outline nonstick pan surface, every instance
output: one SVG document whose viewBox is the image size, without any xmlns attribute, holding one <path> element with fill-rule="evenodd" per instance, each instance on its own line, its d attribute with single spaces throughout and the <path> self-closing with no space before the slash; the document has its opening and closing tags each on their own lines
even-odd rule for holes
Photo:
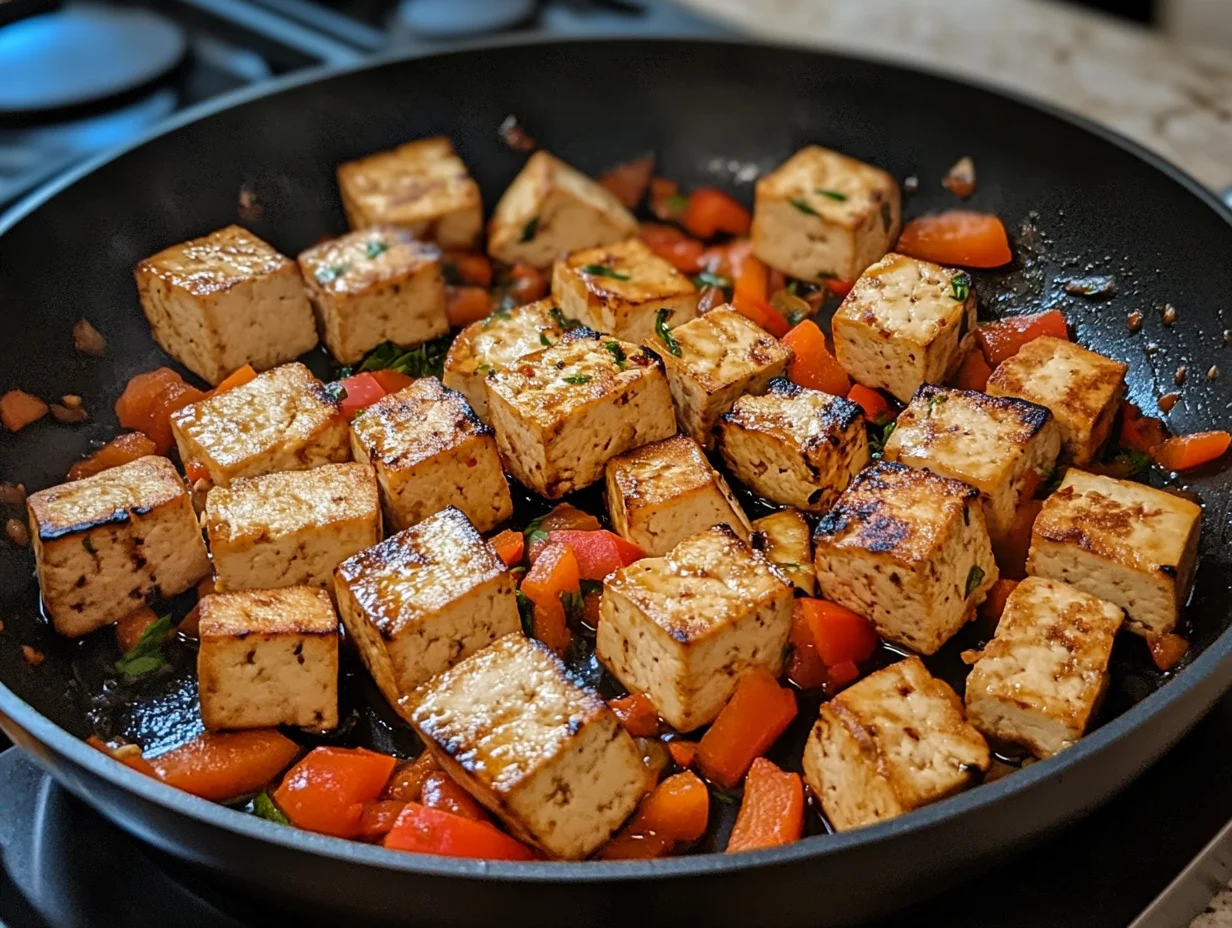
<svg viewBox="0 0 1232 928">
<path fill-rule="evenodd" d="M 820 142 L 919 181 L 919 192 L 906 198 L 907 217 L 959 204 L 938 182 L 959 155 L 974 157 L 980 181 L 969 207 L 999 213 L 1011 231 L 1017 260 L 1009 270 L 976 274 L 982 319 L 1060 307 L 1082 344 L 1130 363 L 1130 398 L 1154 415 L 1159 395 L 1180 389 L 1182 398 L 1167 418 L 1177 433 L 1226 426 L 1232 371 L 1223 315 L 1232 290 L 1232 226 L 1228 212 L 1195 182 L 1120 138 L 1070 117 L 935 75 L 838 55 L 728 42 L 603 40 L 491 46 L 302 77 L 207 106 L 132 148 L 52 185 L 0 220 L 0 392 L 17 386 L 45 397 L 80 393 L 96 419 L 77 430 L 46 421 L 0 438 L 0 478 L 38 489 L 60 481 L 71 461 L 117 428 L 109 409 L 130 376 L 163 363 L 138 307 L 130 270 L 140 257 L 237 220 L 289 255 L 345 228 L 332 173 L 338 163 L 421 135 L 448 134 L 479 182 L 489 209 L 526 158 L 501 144 L 495 128 L 511 112 L 549 150 L 592 174 L 649 150 L 658 153 L 660 172 L 688 188 L 717 184 L 750 201 L 752 180 L 807 143 Z M 120 766 L 78 740 L 102 725 L 151 747 L 176 742 L 195 724 L 191 676 L 171 678 L 157 692 L 98 699 L 100 666 L 115 658 L 102 634 L 78 643 L 59 642 L 40 618 L 30 552 L 0 543 L 0 726 L 76 793 L 139 836 L 217 875 L 287 903 L 310 921 L 477 926 L 512 920 L 575 926 L 623 921 L 782 926 L 850 923 L 936 891 L 1098 805 L 1172 745 L 1232 682 L 1232 599 L 1227 549 L 1229 478 L 1215 467 L 1171 482 L 1206 506 L 1202 556 L 1189 618 L 1190 655 L 1174 674 L 1158 674 L 1137 639 L 1117 644 L 1113 685 L 1098 729 L 1060 756 L 884 825 L 746 855 L 700 855 L 645 863 L 505 864 L 415 856 L 295 831 L 177 792 Z M 414 750 L 413 739 L 379 709 L 365 709 L 347 737 L 388 748 Z M 93 361 L 73 352 L 70 329 L 84 315 L 109 339 L 107 357 Z M 1096 303 L 1064 292 L 1065 281 L 1094 273 L 1116 277 L 1117 295 Z M 47 655 L 38 667 L 22 658 L 22 644 Z M 1162 304 L 1177 308 L 1176 324 L 1162 324 Z M 1146 319 L 1132 334 L 1125 317 L 1136 310 Z"/>
</svg>

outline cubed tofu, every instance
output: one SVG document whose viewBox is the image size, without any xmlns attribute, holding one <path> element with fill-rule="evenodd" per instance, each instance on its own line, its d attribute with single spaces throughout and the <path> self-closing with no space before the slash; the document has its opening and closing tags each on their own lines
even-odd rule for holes
<svg viewBox="0 0 1232 928">
<path fill-rule="evenodd" d="M 868 618 L 882 637 L 923 654 L 933 654 L 969 620 L 998 576 L 978 491 L 965 483 L 891 462 L 880 462 L 860 473 L 831 510 L 819 521 L 814 538 L 816 576 L 822 595 Z"/>
<path fill-rule="evenodd" d="M 968 335 L 976 325 L 977 299 L 967 273 L 892 253 L 867 268 L 856 282 L 831 320 L 835 356 L 852 379 L 866 386 L 884 389 L 906 403 L 922 384 L 946 381 L 960 366 L 971 343 Z"/>
<path fill-rule="evenodd" d="M 75 638 L 118 620 L 150 600 L 171 597 L 186 590 L 208 573 L 211 566 L 187 489 L 169 459 L 151 455 L 97 474 L 33 493 L 26 500 L 43 608 L 58 633 Z"/>
<path fill-rule="evenodd" d="M 400 391 L 380 398 L 350 424 L 354 458 L 375 467 L 387 523 L 395 530 L 405 529 L 450 506 L 459 508 L 480 532 L 488 531 L 510 517 L 514 509 L 508 483 L 503 472 L 492 427 L 479 420 L 461 394 L 442 385 L 435 377 L 421 377 Z"/>
<path fill-rule="evenodd" d="M 278 589 L 217 593 L 203 597 L 199 605 L 200 623 L 197 670 L 201 717 L 206 729 L 251 729 L 283 725 L 328 731 L 338 725 L 339 634 L 337 617 L 329 595 L 318 587 L 291 586 Z"/>
<path fill-rule="evenodd" d="M 897 183 L 889 173 L 843 154 L 814 145 L 803 148 L 772 172 L 757 180 L 752 230 L 753 251 L 760 260 L 790 276 L 822 285 L 832 277 L 853 282 L 868 266 L 886 254 L 901 229 L 901 197 Z"/>
<path fill-rule="evenodd" d="M 400 700 L 413 689 L 473 653 L 521 627 L 514 591 L 514 578 L 492 548 L 460 510 L 450 507 L 344 561 L 335 571 L 335 589 L 342 622 L 380 690 L 394 708 L 405 713 Z"/>
<path fill-rule="evenodd" d="M 566 321 L 551 299 L 544 299 L 493 314 L 464 328 L 452 342 L 444 364 L 443 384 L 463 394 L 476 414 L 485 421 L 490 421 L 484 382 L 489 372 L 507 367 L 521 358 L 537 352 L 556 343 L 564 333 Z"/>
<path fill-rule="evenodd" d="M 485 382 L 490 412 L 500 452 L 509 472 L 528 488 L 551 500 L 602 480 L 607 461 L 621 453 L 670 436 L 677 432 L 671 397 L 661 358 L 653 351 L 578 327 L 566 332 L 554 346 L 525 357 L 516 365 L 490 372 Z"/>
<path fill-rule="evenodd" d="M 1126 365 L 1063 339 L 1043 335 L 1027 343 L 1017 353 L 1000 364 L 990 378 L 986 389 L 990 395 L 1018 397 L 1049 408 L 1057 421 L 1062 437 L 1061 461 L 1082 466 L 1093 461 L 1111 433 L 1125 388 Z"/>
<path fill-rule="evenodd" d="M 296 263 L 244 228 L 229 226 L 206 236 L 176 245 L 139 262 L 135 276 L 141 304 L 156 341 L 165 352 L 211 384 L 216 384 L 246 363 L 261 371 L 295 359 L 317 345 L 317 332 L 311 308 Z"/>
<path fill-rule="evenodd" d="M 665 720 L 680 732 L 688 732 L 712 722 L 732 695 L 740 679 L 752 670 L 763 667 L 776 676 L 781 673 L 792 614 L 793 588 L 762 554 L 754 551 L 726 526 L 715 526 L 680 543 L 667 556 L 642 559 L 613 573 L 604 583 L 595 653 L 602 664 L 631 692 L 647 694 Z"/>
<path fill-rule="evenodd" d="M 814 595 L 816 584 L 813 561 L 810 527 L 801 513 L 792 509 L 784 509 L 752 522 L 753 533 L 750 540 L 752 548 L 762 551 L 770 561 L 780 569 L 799 592 L 810 597 Z"/>
<path fill-rule="evenodd" d="M 591 178 L 564 163 L 544 150 L 539 150 L 532 155 L 496 205 L 488 227 L 488 251 L 491 256 L 507 264 L 522 262 L 546 269 L 561 255 L 581 249 L 612 244 L 638 235 L 638 222 L 615 196 Z"/>
<path fill-rule="evenodd" d="M 171 427 L 184 466 L 203 469 L 211 486 L 228 486 L 235 479 L 285 471 L 307 470 L 324 464 L 351 461 L 351 448 L 346 418 L 336 397 L 300 363 L 291 363 L 264 373 L 243 385 L 207 398 L 171 414 Z"/>
<path fill-rule="evenodd" d="M 1176 627 L 1189 594 L 1196 565 L 1202 513 L 1199 506 L 1183 497 L 1134 482 L 1089 473 L 1069 467 L 1058 489 L 1046 499 L 1034 524 L 1027 573 L 1070 583 L 1079 589 L 1124 608 L 1127 614 L 1126 629 L 1148 638 L 1169 633 Z"/>
<path fill-rule="evenodd" d="M 612 334 L 623 340 L 637 343 L 654 336 L 658 314 L 666 309 L 664 324 L 672 328 L 695 318 L 700 294 L 693 282 L 670 263 L 657 255 L 638 237 L 613 244 L 576 251 L 554 263 L 551 295 L 565 315 L 597 331 Z"/>
<path fill-rule="evenodd" d="M 611 710 L 596 693 L 581 686 L 547 646 L 516 633 L 505 637 L 417 689 L 407 700 L 408 717 L 422 739 L 452 777 L 504 822 L 513 834 L 557 859 L 581 860 L 604 843 L 635 808 L 654 783 L 640 751 Z"/>
<path fill-rule="evenodd" d="M 334 569 L 344 560 L 381 541 L 381 517 L 377 483 L 371 467 L 360 463 L 329 464 L 307 471 L 292 471 L 236 480 L 229 488 L 217 487 L 208 492 L 204 521 L 216 575 L 215 588 L 218 592 L 306 585 L 332 589 Z"/>
<path fill-rule="evenodd" d="M 806 741 L 803 758 L 805 778 L 835 831 L 844 831 L 884 821 L 954 794 L 975 783 L 990 764 L 990 750 L 981 734 L 964 720 L 960 699 L 946 683 L 931 676 L 920 659 L 913 656 L 867 676 L 821 706 L 818 720 Z"/>
<path fill-rule="evenodd" d="M 792 357 L 791 351 L 754 323 L 725 304 L 673 330 L 671 334 L 674 346 L 666 344 L 657 335 L 644 343 L 663 355 L 680 429 L 708 449 L 714 442 L 713 430 L 720 416 L 729 410 L 741 394 L 762 394 L 774 378 L 784 374 Z"/>
<path fill-rule="evenodd" d="M 764 395 L 745 395 L 736 400 L 730 411 L 718 418 L 718 449 L 733 476 L 756 494 L 768 500 L 813 512 L 826 512 L 854 477 L 871 459 L 864 419 L 860 407 L 849 400 L 798 385 L 783 378 L 775 378 Z"/>
<path fill-rule="evenodd" d="M 436 242 L 446 248 L 469 249 L 478 247 L 483 225 L 480 190 L 446 137 L 433 137 L 410 142 L 389 151 L 381 152 L 338 166 L 337 177 L 344 210 L 352 230 L 382 224 L 396 225 L 409 230 L 417 239 Z"/>
<path fill-rule="evenodd" d="M 924 385 L 920 387 L 905 410 L 898 416 L 896 425 L 883 450 L 883 458 L 966 482 L 980 491 L 989 534 L 995 540 L 1005 537 L 1012 527 L 1020 501 L 1051 475 L 1060 449 L 1060 430 L 1047 408 L 1016 398 L 994 397 L 978 392 Z"/>
<path fill-rule="evenodd" d="M 967 679 L 965 698 L 967 719 L 990 740 L 1020 745 L 1043 759 L 1073 744 L 1083 735 L 1107 686 L 1113 640 L 1124 619 L 1122 608 L 1067 584 L 1039 577 L 1027 577 L 1009 595 L 993 639 L 981 652 Z"/>
<path fill-rule="evenodd" d="M 338 363 L 354 364 L 370 350 L 386 340 L 406 349 L 444 335 L 449 331 L 440 251 L 436 246 L 415 241 L 407 231 L 391 226 L 373 226 L 316 245 L 300 254 L 298 260 L 326 347 Z"/>
<path fill-rule="evenodd" d="M 712 468 L 700 446 L 687 436 L 677 435 L 621 455 L 607 462 L 606 485 L 608 509 L 613 530 L 652 556 L 667 554 L 680 542 L 714 525 L 727 524 L 747 542 L 751 526 L 740 505 L 734 498 L 724 478 Z"/>
</svg>

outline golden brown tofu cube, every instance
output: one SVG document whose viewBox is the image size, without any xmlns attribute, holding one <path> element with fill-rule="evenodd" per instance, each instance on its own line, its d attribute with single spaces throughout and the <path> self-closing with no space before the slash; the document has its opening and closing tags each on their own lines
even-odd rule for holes
<svg viewBox="0 0 1232 928">
<path fill-rule="evenodd" d="M 424 742 L 455 780 L 500 818 L 514 835 L 560 860 L 581 860 L 606 841 L 635 808 L 653 782 L 639 749 L 601 697 L 578 684 L 563 664 L 545 645 L 516 633 L 467 658 L 415 691 L 407 700 L 408 717 Z"/>
<path fill-rule="evenodd" d="M 248 590 L 204 596 L 201 601 L 198 663 L 199 698 L 202 720 L 207 729 L 250 729 L 283 725 L 328 731 L 338 725 L 338 620 L 328 593 L 316 587 L 291 586 L 272 590 Z"/>
<path fill-rule="evenodd" d="M 525 486 L 552 500 L 603 479 L 606 462 L 618 454 L 676 434 L 676 422 L 662 360 L 652 351 L 580 327 L 570 330 L 554 346 L 523 358 L 514 366 L 490 372 L 485 383 L 498 446 L 508 470 Z"/>
<path fill-rule="evenodd" d="M 595 181 L 543 150 L 533 154 L 498 202 L 488 226 L 488 253 L 506 264 L 524 262 L 539 268 L 548 268 L 558 256 L 581 249 L 611 244 L 635 236 L 638 231 L 638 222 L 615 196 Z"/>
<path fill-rule="evenodd" d="M 397 711 L 404 712 L 402 697 L 466 656 L 521 628 L 514 592 L 515 582 L 505 565 L 460 510 L 450 507 L 343 562 L 335 571 L 335 587 L 341 619 L 380 691 Z"/>
<path fill-rule="evenodd" d="M 801 513 L 792 509 L 785 509 L 756 520 L 752 523 L 753 533 L 749 541 L 754 550 L 762 551 L 771 562 L 776 565 L 799 592 L 811 598 L 815 593 L 816 583 L 814 570 L 810 527 Z"/>
<path fill-rule="evenodd" d="M 846 372 L 857 382 L 870 387 L 885 389 L 905 403 L 922 384 L 943 382 L 959 369 L 970 343 L 969 334 L 976 324 L 977 298 L 967 273 L 896 254 L 888 254 L 862 273 L 832 319 L 832 329 L 835 354 Z"/>
<path fill-rule="evenodd" d="M 971 618 L 998 576 L 977 490 L 962 482 L 890 462 L 880 462 L 862 471 L 818 524 L 814 539 L 816 577 L 823 596 L 868 618 L 883 637 L 923 654 L 933 654 Z"/>
<path fill-rule="evenodd" d="M 186 487 L 169 459 L 151 455 L 88 477 L 30 494 L 26 503 L 43 607 L 59 635 L 79 637 L 118 620 L 150 600 L 170 597 L 185 591 L 210 571 L 209 559 Z"/>
<path fill-rule="evenodd" d="M 643 558 L 606 578 L 596 639 L 596 654 L 601 663 L 631 692 L 648 694 L 661 716 L 680 732 L 688 732 L 712 722 L 730 698 L 741 678 L 759 667 L 780 674 L 791 624 L 793 594 L 791 585 L 761 553 L 752 551 L 728 526 L 715 526 L 681 542 L 664 557 Z"/>
<path fill-rule="evenodd" d="M 727 524 L 744 540 L 748 540 L 750 524 L 723 477 L 712 468 L 700 446 L 687 436 L 677 435 L 613 458 L 606 466 L 606 482 L 608 508 L 613 530 L 650 555 L 664 555 L 686 538 L 717 524 Z"/>
<path fill-rule="evenodd" d="M 691 280 L 654 252 L 638 237 L 617 243 L 576 251 L 555 262 L 552 279 L 552 296 L 564 314 L 591 328 L 630 342 L 639 343 L 653 336 L 659 311 L 666 310 L 665 324 L 672 328 L 696 317 L 699 292 Z"/>
<path fill-rule="evenodd" d="M 990 750 L 980 733 L 963 719 L 961 700 L 947 684 L 932 677 L 919 658 L 913 656 L 867 676 L 824 704 L 804 749 L 803 764 L 806 779 L 835 831 L 844 831 L 884 821 L 957 793 L 977 781 L 990 764 Z"/>
<path fill-rule="evenodd" d="M 450 330 L 446 310 L 446 293 L 439 248 L 413 240 L 409 233 L 392 226 L 372 226 L 317 245 L 301 253 L 298 260 L 327 349 L 338 362 L 351 365 L 386 340 L 406 349 L 446 334 Z"/>
<path fill-rule="evenodd" d="M 1175 494 L 1136 483 L 1068 468 L 1059 488 L 1047 498 L 1034 524 L 1027 573 L 1070 583 L 1079 589 L 1126 609 L 1126 630 L 1149 638 L 1169 633 L 1176 627 L 1188 597 L 1196 565 L 1202 515 L 1200 506 Z"/>
<path fill-rule="evenodd" d="M 507 367 L 521 358 L 538 352 L 556 343 L 565 332 L 565 318 L 550 299 L 544 299 L 493 314 L 464 328 L 452 342 L 444 364 L 443 384 L 463 394 L 476 414 L 486 422 L 490 420 L 484 383 L 489 372 Z"/>
<path fill-rule="evenodd" d="M 305 290 L 295 263 L 253 234 L 238 226 L 229 226 L 201 238 L 175 245 L 139 262 L 135 274 L 140 301 L 156 342 L 172 357 L 211 384 L 217 384 L 235 370 L 249 364 L 261 371 L 295 359 L 317 345 L 317 332 Z"/>
<path fill-rule="evenodd" d="M 718 448 L 727 466 L 735 478 L 764 499 L 818 513 L 827 511 L 853 478 L 871 459 L 864 419 L 859 406 L 850 400 L 803 387 L 783 378 L 773 379 L 764 395 L 745 395 L 736 400 L 731 409 L 718 418 Z"/>
<path fill-rule="evenodd" d="M 925 385 L 919 389 L 905 410 L 897 417 L 896 427 L 884 447 L 883 458 L 966 482 L 980 491 L 990 536 L 995 542 L 1009 533 L 1025 491 L 1029 494 L 1052 473 L 1060 447 L 1060 432 L 1048 409 L 1021 399 L 989 396 L 983 393 Z"/>
<path fill-rule="evenodd" d="M 344 210 L 352 230 L 383 224 L 404 227 L 418 239 L 437 242 L 444 248 L 470 249 L 478 246 L 483 223 L 480 191 L 446 137 L 434 137 L 409 142 L 389 151 L 381 152 L 338 166 L 337 175 Z"/>
<path fill-rule="evenodd" d="M 382 397 L 352 422 L 351 431 L 354 457 L 375 467 L 387 520 L 394 529 L 404 529 L 450 506 L 457 506 L 480 531 L 487 531 L 509 518 L 513 511 L 512 498 L 501 465 L 492 427 L 481 422 L 460 394 L 443 386 L 435 377 L 423 377 L 398 392 Z"/>
<path fill-rule="evenodd" d="M 173 413 L 170 424 L 184 466 L 194 465 L 204 468 L 212 486 L 229 486 L 234 479 L 285 471 L 306 470 L 328 463 L 351 461 L 351 451 L 346 419 L 336 398 L 304 365 L 294 362 L 264 373 L 246 384 L 209 397 Z"/>
<path fill-rule="evenodd" d="M 968 720 L 988 738 L 1024 746 L 1038 757 L 1047 757 L 1077 742 L 1086 730 L 1107 687 L 1113 640 L 1124 619 L 1122 608 L 1064 583 L 1039 577 L 1027 577 L 1009 595 L 993 639 L 980 653 L 966 681 L 965 703 Z"/>
<path fill-rule="evenodd" d="M 1026 343 L 1018 353 L 1002 362 L 991 376 L 986 389 L 990 395 L 1018 397 L 1051 409 L 1060 429 L 1062 441 L 1061 460 L 1081 466 L 1093 460 L 1110 435 L 1125 389 L 1126 365 L 1062 339 L 1043 336 Z"/>
<path fill-rule="evenodd" d="M 307 471 L 292 471 L 236 480 L 229 488 L 217 487 L 208 492 L 204 522 L 216 574 L 215 589 L 220 592 L 249 589 L 269 589 L 300 585 L 318 586 L 332 590 L 334 569 L 347 558 L 381 541 L 381 517 L 377 483 L 372 468 L 362 463 L 329 464 Z"/>
<path fill-rule="evenodd" d="M 793 277 L 822 285 L 831 277 L 853 282 L 869 265 L 883 257 L 897 237 L 901 226 L 901 196 L 895 179 L 886 172 L 843 154 L 814 145 L 801 149 L 778 168 L 757 180 L 752 235 L 754 254 L 764 262 Z"/>
<path fill-rule="evenodd" d="M 714 442 L 713 430 L 720 416 L 729 410 L 741 394 L 762 394 L 773 379 L 783 374 L 792 358 L 791 351 L 754 323 L 725 304 L 673 330 L 671 345 L 656 336 L 643 342 L 663 355 L 680 429 L 708 449 Z"/>
</svg>

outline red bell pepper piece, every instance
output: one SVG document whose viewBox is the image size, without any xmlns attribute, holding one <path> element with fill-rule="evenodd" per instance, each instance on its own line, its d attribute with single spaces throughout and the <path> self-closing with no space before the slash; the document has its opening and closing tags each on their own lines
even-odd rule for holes
<svg viewBox="0 0 1232 928">
<path fill-rule="evenodd" d="M 372 372 L 363 372 L 344 379 L 339 383 L 346 395 L 340 401 L 341 408 L 348 420 L 353 420 L 358 412 L 368 407 L 388 393 Z"/>
<path fill-rule="evenodd" d="M 472 820 L 413 802 L 407 804 L 383 842 L 386 848 L 445 856 L 485 859 L 532 860 L 534 855 L 530 848 L 485 822 Z"/>
<path fill-rule="evenodd" d="M 731 699 L 701 739 L 697 756 L 698 767 L 708 779 L 724 788 L 734 787 L 742 778 L 755 758 L 762 755 L 785 730 L 797 713 L 795 693 L 790 689 L 780 687 L 768 671 L 760 668 L 749 673 L 740 680 Z"/>
<path fill-rule="evenodd" d="M 317 747 L 291 769 L 273 795 L 274 800 L 294 825 L 303 829 L 340 837 L 354 837 L 359 834 L 364 805 L 379 798 L 396 764 L 395 758 L 361 748 Z"/>
<path fill-rule="evenodd" d="M 608 530 L 590 531 L 566 530 L 548 531 L 548 544 L 566 544 L 572 549 L 577 565 L 580 579 L 601 580 L 617 569 L 645 557 L 640 548 Z"/>
<path fill-rule="evenodd" d="M 796 601 L 796 606 L 804 615 L 810 627 L 818 654 L 828 668 L 847 662 L 857 663 L 868 659 L 876 649 L 879 639 L 871 624 L 862 616 L 840 605 L 824 600 L 803 598 Z"/>
<path fill-rule="evenodd" d="M 290 764 L 299 751 L 299 746 L 274 729 L 231 732 L 206 732 L 192 740 L 150 760 L 157 775 L 163 782 L 200 797 L 216 801 L 224 800 L 262 789 Z"/>
<path fill-rule="evenodd" d="M 1048 336 L 1068 340 L 1068 331 L 1064 317 L 1058 310 L 1051 310 L 1041 313 L 1010 317 L 978 327 L 975 331 L 977 341 L 990 367 L 995 369 L 1001 362 L 1018 353 L 1025 344 L 1041 336 Z"/>
</svg>

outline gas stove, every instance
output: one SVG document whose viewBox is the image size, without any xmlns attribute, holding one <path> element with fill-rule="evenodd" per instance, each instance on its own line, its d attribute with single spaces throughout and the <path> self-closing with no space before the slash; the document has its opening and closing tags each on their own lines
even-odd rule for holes
<svg viewBox="0 0 1232 928">
<path fill-rule="evenodd" d="M 1057 928 L 1124 928 L 1137 916 L 1232 815 L 1232 792 L 1223 787 L 1232 780 L 1232 695 L 1219 703 L 1174 750 L 1104 808 L 1037 846 L 917 906 L 868 928 L 942 924 L 955 928 Z M 14 748 L 0 755 L 0 860 L 0 928 L 233 928 L 284 923 L 290 919 L 262 900 L 240 895 L 200 871 L 130 837 L 64 791 Z M 818 886 L 817 905 L 824 908 L 826 894 L 842 888 Z M 297 924 L 312 924 L 312 919 L 296 914 Z"/>
<path fill-rule="evenodd" d="M 85 157 L 137 138 L 172 113 L 231 90 L 312 66 L 353 64 L 378 51 L 431 52 L 482 34 L 525 32 L 547 36 L 590 35 L 717 35 L 721 29 L 660 0 L 167 0 L 103 4 L 92 0 L 0 0 L 0 209 Z"/>
</svg>

